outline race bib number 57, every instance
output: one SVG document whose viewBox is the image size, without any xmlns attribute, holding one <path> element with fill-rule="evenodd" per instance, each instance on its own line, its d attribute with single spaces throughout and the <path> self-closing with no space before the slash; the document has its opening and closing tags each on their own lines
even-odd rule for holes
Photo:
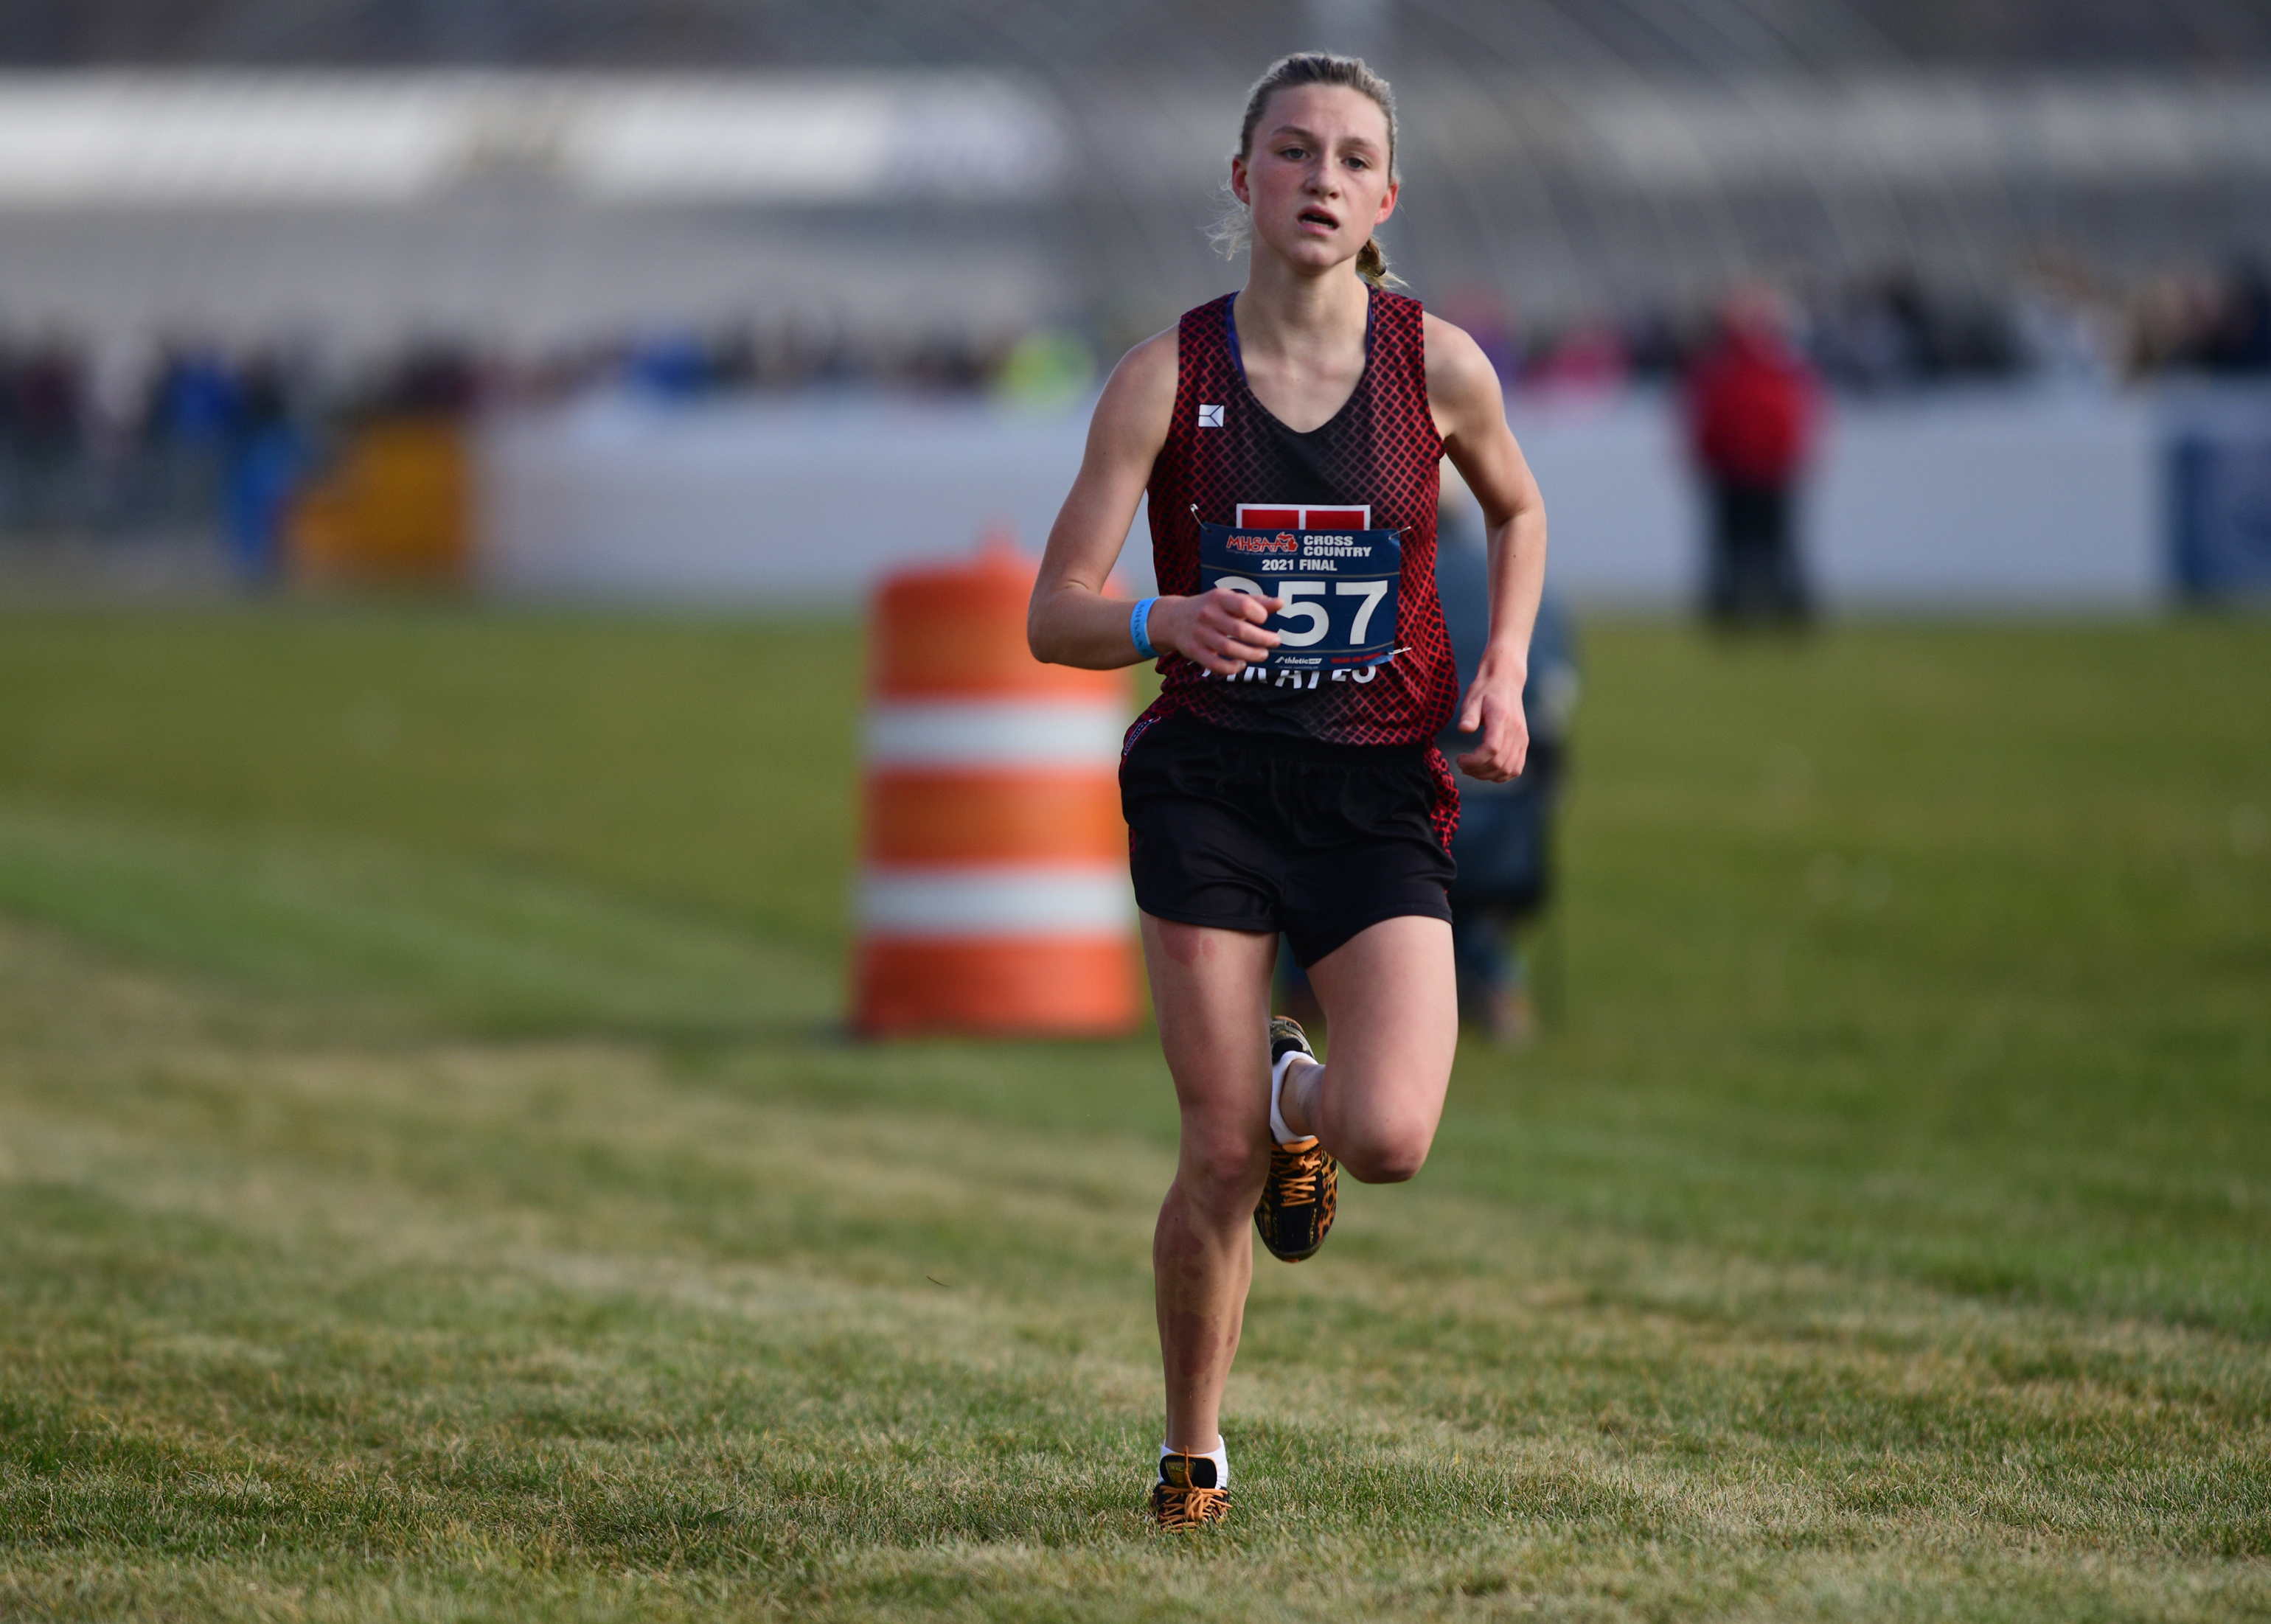
<svg viewBox="0 0 2271 1624">
<path fill-rule="evenodd" d="M 1202 524 L 1201 590 L 1223 588 L 1284 602 L 1265 624 L 1281 638 L 1262 667 L 1274 671 L 1332 671 L 1367 668 L 1382 663 L 1397 649 L 1397 593 L 1401 565 L 1400 532 L 1389 530 L 1282 530 Z"/>
</svg>

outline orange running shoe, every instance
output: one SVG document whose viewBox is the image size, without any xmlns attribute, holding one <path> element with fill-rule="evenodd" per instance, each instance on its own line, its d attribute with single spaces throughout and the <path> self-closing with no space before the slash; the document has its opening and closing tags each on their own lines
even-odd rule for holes
<svg viewBox="0 0 2271 1624">
<path fill-rule="evenodd" d="M 1230 1507 L 1229 1491 L 1218 1485 L 1215 1461 L 1208 1456 L 1170 1453 L 1159 1458 L 1159 1479 L 1152 1489 L 1151 1509 L 1162 1531 L 1186 1531 L 1226 1519 Z"/>
<path fill-rule="evenodd" d="M 1279 1260 L 1296 1263 L 1312 1256 L 1322 1246 L 1335 1218 L 1338 1166 L 1314 1135 L 1290 1144 L 1273 1144 L 1269 1173 L 1254 1218 L 1264 1246 Z M 1276 1017 L 1270 1023 L 1271 1068 L 1291 1051 L 1314 1057 L 1302 1027 L 1291 1018 Z"/>
</svg>

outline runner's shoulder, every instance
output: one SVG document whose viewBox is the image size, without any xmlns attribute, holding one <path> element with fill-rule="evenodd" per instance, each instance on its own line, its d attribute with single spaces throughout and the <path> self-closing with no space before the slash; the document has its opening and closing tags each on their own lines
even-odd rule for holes
<svg viewBox="0 0 2271 1624">
<path fill-rule="evenodd" d="M 1426 373 L 1429 402 L 1441 419 L 1482 420 L 1504 413 L 1501 385 L 1496 370 L 1476 340 L 1463 329 L 1431 313 L 1423 314 Z"/>
<path fill-rule="evenodd" d="M 1148 397 L 1164 387 L 1171 402 L 1178 374 L 1179 329 L 1171 327 L 1139 342 L 1125 353 L 1106 384 L 1107 393 L 1120 388 Z"/>
<path fill-rule="evenodd" d="M 1177 330 L 1171 328 L 1137 344 L 1125 354 L 1106 381 L 1094 412 L 1094 433 L 1136 449 L 1147 448 L 1154 455 L 1168 435 L 1179 381 Z"/>
<path fill-rule="evenodd" d="M 1466 330 L 1431 312 L 1423 313 L 1423 331 L 1426 371 L 1431 397 L 1439 398 L 1481 388 L 1497 392 L 1497 373 L 1478 344 Z"/>
</svg>

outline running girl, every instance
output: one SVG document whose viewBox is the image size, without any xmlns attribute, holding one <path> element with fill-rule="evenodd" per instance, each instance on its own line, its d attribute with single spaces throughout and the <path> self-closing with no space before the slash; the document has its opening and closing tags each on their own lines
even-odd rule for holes
<svg viewBox="0 0 2271 1624">
<path fill-rule="evenodd" d="M 1458 816 L 1456 783 L 1431 740 L 1455 711 L 1476 743 L 1458 765 L 1480 780 L 1518 775 L 1528 741 L 1520 698 L 1544 567 L 1546 523 L 1538 489 L 1506 423 L 1496 374 L 1469 336 L 1391 292 L 1374 233 L 1396 204 L 1396 111 L 1389 86 L 1358 59 L 1307 53 L 1281 59 L 1252 87 L 1230 174 L 1250 262 L 1245 289 L 1199 308 L 1126 355 L 1098 402 L 1083 466 L 1051 534 L 1030 610 L 1029 641 L 1040 660 L 1098 669 L 1158 658 L 1162 696 L 1128 730 L 1121 776 L 1146 961 L 1181 1121 L 1179 1168 L 1157 1222 L 1153 1263 L 1167 1414 L 1151 1508 L 1163 1526 L 1186 1529 L 1227 1515 L 1230 1471 L 1217 1419 L 1253 1270 L 1249 1215 L 1273 1256 L 1295 1262 L 1316 1251 L 1333 1220 L 1338 1167 L 1365 1183 L 1408 1180 L 1426 1159 L 1444 1101 L 1457 1034 L 1446 851 Z M 1433 579 L 1440 459 L 1448 455 L 1482 504 L 1490 540 L 1491 643 L 1462 706 Z M 1299 1025 L 1268 1014 L 1279 932 L 1311 978 L 1331 1027 L 1330 1064 L 1317 1063 Z M 1106 587 L 1139 498 L 1147 494 L 1159 596 L 1130 604 Z"/>
</svg>

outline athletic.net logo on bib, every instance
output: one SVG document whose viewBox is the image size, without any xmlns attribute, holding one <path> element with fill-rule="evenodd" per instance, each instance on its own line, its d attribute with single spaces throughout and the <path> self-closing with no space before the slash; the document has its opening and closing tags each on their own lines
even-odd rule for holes
<svg viewBox="0 0 2271 1624">
<path fill-rule="evenodd" d="M 1322 679 L 1369 681 L 1374 668 L 1396 653 L 1397 598 L 1402 549 L 1399 531 L 1371 529 L 1369 506 L 1240 503 L 1236 525 L 1201 524 L 1201 591 L 1218 587 L 1285 601 L 1266 624 L 1282 641 L 1265 660 L 1247 669 L 1249 679 L 1267 671 L 1309 687 Z"/>
</svg>

